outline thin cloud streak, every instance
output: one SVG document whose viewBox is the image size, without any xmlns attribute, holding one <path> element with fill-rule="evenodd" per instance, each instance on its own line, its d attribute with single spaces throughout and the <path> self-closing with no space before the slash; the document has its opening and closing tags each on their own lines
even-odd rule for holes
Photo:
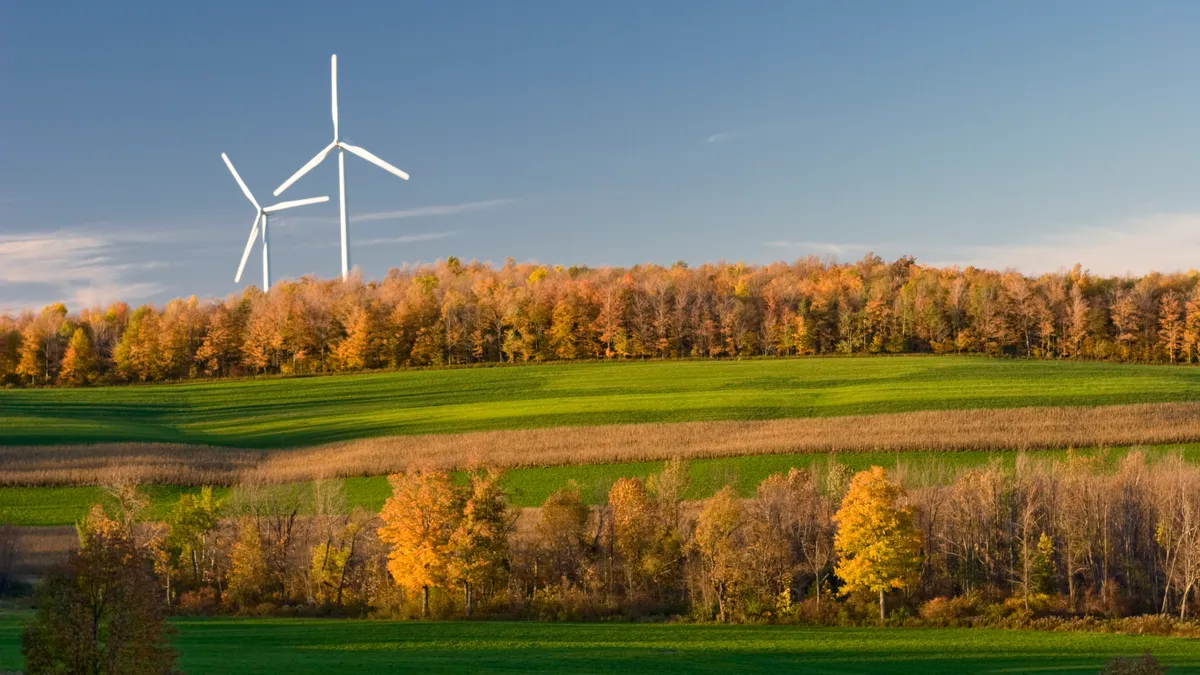
<svg viewBox="0 0 1200 675">
<path fill-rule="evenodd" d="M 351 225 L 368 222 L 375 222 L 427 217 L 436 217 L 488 211 L 510 205 L 520 201 L 513 198 L 507 198 L 446 205 L 434 205 L 410 209 L 349 215 L 349 221 Z M 287 226 L 337 222 L 336 218 L 332 219 L 320 217 L 292 216 L 279 219 L 280 225 Z"/>
<path fill-rule="evenodd" d="M 374 246 L 396 244 L 405 244 L 439 240 L 457 235 L 458 231 L 447 231 L 445 232 L 433 232 L 394 236 L 352 240 L 352 245 Z M 313 242 L 300 246 L 307 249 L 322 249 L 339 247 L 339 243 L 335 241 L 328 242 Z"/>
<path fill-rule="evenodd" d="M 731 130 L 715 133 L 703 139 L 704 144 L 713 144 L 733 141 L 741 136 L 741 132 Z"/>
<path fill-rule="evenodd" d="M 0 285 L 45 287 L 51 290 L 49 294 L 35 293 L 19 298 L 0 297 L 0 306 L 12 309 L 62 300 L 75 309 L 118 300 L 137 300 L 150 297 L 166 289 L 163 284 L 138 278 L 141 272 L 163 266 L 155 262 L 123 262 L 116 259 L 120 254 L 135 246 L 159 240 L 159 235 L 123 232 L 103 232 L 87 229 L 75 229 L 43 234 L 0 235 Z"/>
<path fill-rule="evenodd" d="M 852 252 L 865 252 L 871 247 L 861 244 L 803 241 L 778 240 L 763 242 L 766 247 L 795 250 L 810 255 L 817 255 L 822 254 L 840 257 Z"/>
</svg>

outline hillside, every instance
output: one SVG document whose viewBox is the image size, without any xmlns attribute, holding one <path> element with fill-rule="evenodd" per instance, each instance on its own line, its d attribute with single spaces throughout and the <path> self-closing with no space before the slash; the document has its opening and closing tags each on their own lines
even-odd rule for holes
<svg viewBox="0 0 1200 675">
<path fill-rule="evenodd" d="M 287 448 L 382 436 L 589 425 L 718 420 L 763 420 L 931 410 L 1041 406 L 1083 406 L 1200 400 L 1200 368 L 1126 365 L 1085 362 L 1051 362 L 946 356 L 600 363 L 394 372 L 302 378 L 272 378 L 206 383 L 65 389 L 0 389 L 0 445 L 86 444 L 104 442 L 164 442 L 267 449 Z"/>
</svg>

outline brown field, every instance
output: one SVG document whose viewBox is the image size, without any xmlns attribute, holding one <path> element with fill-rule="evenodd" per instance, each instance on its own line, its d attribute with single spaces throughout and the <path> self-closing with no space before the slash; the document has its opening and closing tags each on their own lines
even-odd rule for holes
<svg viewBox="0 0 1200 675">
<path fill-rule="evenodd" d="M 127 481 L 144 483 L 231 485 L 242 481 L 289 482 L 315 478 L 378 475 L 400 471 L 415 465 L 453 470 L 479 464 L 509 468 L 768 454 L 883 451 L 1012 451 L 1074 447 L 1102 447 L 1200 442 L 1200 403 L 1167 403 L 1093 407 L 1046 407 L 985 410 L 927 411 L 909 413 L 783 420 L 620 425 L 385 437 L 281 451 L 242 450 L 189 445 L 140 443 L 0 448 L 0 485 L 85 485 Z"/>
</svg>

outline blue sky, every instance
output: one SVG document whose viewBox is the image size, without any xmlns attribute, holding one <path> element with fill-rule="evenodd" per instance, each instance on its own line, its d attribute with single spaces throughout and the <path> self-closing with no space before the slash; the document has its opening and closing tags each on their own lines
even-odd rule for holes
<svg viewBox="0 0 1200 675">
<path fill-rule="evenodd" d="M 412 174 L 407 183 L 350 156 L 347 165 L 354 263 L 370 278 L 396 266 L 448 256 L 592 265 L 740 260 L 755 263 L 815 254 L 854 260 L 868 250 L 941 264 L 977 264 L 1049 272 L 1078 261 L 1100 273 L 1187 269 L 1200 252 L 1200 12 L 1198 3 L 1034 2 L 525 2 L 370 3 L 3 3 L 0 15 L 0 307 L 32 306 L 57 298 L 80 303 L 223 295 L 237 289 L 232 278 L 254 214 L 219 160 L 227 152 L 260 200 L 330 140 L 328 55 L 338 53 L 342 135 Z M 336 162 L 325 162 L 282 198 L 329 194 L 331 203 L 290 212 L 272 227 L 274 276 L 337 275 Z M 255 255 L 243 283 L 261 277 Z"/>
</svg>

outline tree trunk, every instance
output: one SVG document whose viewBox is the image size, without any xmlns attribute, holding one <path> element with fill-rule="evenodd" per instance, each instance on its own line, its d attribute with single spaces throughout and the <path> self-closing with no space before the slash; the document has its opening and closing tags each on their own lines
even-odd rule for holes
<svg viewBox="0 0 1200 675">
<path fill-rule="evenodd" d="M 885 606 L 885 597 L 883 588 L 880 588 L 879 592 L 880 614 L 880 626 L 884 625 L 886 619 Z"/>
<path fill-rule="evenodd" d="M 422 591 L 423 591 L 422 612 L 422 618 L 427 618 L 429 613 L 429 586 L 423 586 Z"/>
<path fill-rule="evenodd" d="M 471 585 L 469 581 L 464 581 L 463 585 L 464 589 L 464 597 L 465 613 L 467 618 L 472 617 L 473 601 Z"/>
</svg>

